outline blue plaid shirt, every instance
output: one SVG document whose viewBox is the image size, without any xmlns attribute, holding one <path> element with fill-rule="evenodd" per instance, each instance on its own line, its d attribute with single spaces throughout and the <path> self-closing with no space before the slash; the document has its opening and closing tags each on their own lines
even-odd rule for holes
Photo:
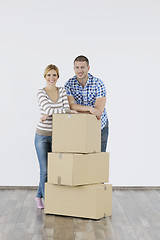
<svg viewBox="0 0 160 240">
<path fill-rule="evenodd" d="M 95 103 L 96 99 L 102 97 L 106 97 L 106 91 L 104 83 L 99 79 L 95 77 L 93 77 L 89 72 L 88 75 L 88 79 L 85 86 L 83 88 L 82 86 L 78 81 L 76 76 L 75 76 L 67 81 L 65 84 L 65 86 L 66 92 L 68 96 L 73 96 L 77 104 L 79 104 L 85 106 L 90 106 L 95 107 Z M 107 115 L 105 107 L 101 117 L 101 128 L 102 130 L 105 126 L 107 121 Z"/>
</svg>

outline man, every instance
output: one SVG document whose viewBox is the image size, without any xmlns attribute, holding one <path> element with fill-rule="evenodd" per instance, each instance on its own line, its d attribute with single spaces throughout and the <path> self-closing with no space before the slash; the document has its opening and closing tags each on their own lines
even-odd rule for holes
<svg viewBox="0 0 160 240">
<path fill-rule="evenodd" d="M 81 55 L 77 57 L 74 61 L 74 69 L 76 76 L 70 79 L 66 82 L 65 87 L 67 94 L 70 106 L 71 109 L 79 112 L 88 113 L 92 114 L 96 116 L 98 120 L 101 120 L 101 151 L 104 152 L 106 151 L 108 135 L 108 120 L 106 111 L 105 107 L 106 101 L 106 90 L 104 84 L 101 80 L 97 78 L 92 76 L 89 72 L 90 67 L 89 65 L 89 61 L 86 57 Z"/>
</svg>

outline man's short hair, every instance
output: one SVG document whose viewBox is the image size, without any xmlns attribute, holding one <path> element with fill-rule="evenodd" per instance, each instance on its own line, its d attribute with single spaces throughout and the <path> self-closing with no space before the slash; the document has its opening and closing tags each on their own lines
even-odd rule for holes
<svg viewBox="0 0 160 240">
<path fill-rule="evenodd" d="M 89 62 L 88 58 L 82 55 L 81 55 L 77 57 L 76 57 L 74 61 L 74 65 L 76 61 L 83 62 L 84 60 L 87 64 L 87 66 L 89 66 Z"/>
</svg>

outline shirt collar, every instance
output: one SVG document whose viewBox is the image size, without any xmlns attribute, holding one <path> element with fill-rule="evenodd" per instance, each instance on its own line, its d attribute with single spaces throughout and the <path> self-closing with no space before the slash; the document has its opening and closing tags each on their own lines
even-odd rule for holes
<svg viewBox="0 0 160 240">
<path fill-rule="evenodd" d="M 89 72 L 88 74 L 88 79 L 86 83 L 86 85 L 90 84 L 92 81 L 93 77 Z"/>
<path fill-rule="evenodd" d="M 88 74 L 88 79 L 85 86 L 91 83 L 91 82 L 93 78 L 93 77 L 89 72 Z M 77 79 L 76 75 L 75 74 L 74 78 L 80 86 L 81 86 L 81 85 Z"/>
</svg>

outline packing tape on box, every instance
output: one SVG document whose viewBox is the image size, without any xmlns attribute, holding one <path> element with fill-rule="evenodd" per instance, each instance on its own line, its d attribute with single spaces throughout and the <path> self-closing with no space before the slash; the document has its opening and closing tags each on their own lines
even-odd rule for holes
<svg viewBox="0 0 160 240">
<path fill-rule="evenodd" d="M 57 179 L 58 185 L 61 185 L 61 177 L 59 175 Z"/>
<path fill-rule="evenodd" d="M 59 153 L 59 159 L 62 159 L 62 153 Z"/>
<path fill-rule="evenodd" d="M 104 190 L 108 192 L 110 192 L 111 191 L 112 193 L 112 185 L 104 185 Z"/>
</svg>

